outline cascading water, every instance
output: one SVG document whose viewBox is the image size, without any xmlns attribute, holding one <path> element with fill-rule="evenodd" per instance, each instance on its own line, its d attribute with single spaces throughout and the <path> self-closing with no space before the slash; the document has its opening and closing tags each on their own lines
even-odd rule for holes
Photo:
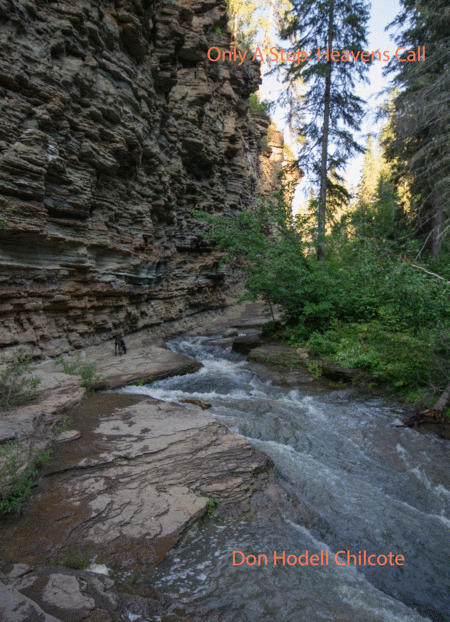
<svg viewBox="0 0 450 622">
<path fill-rule="evenodd" d="M 168 555 L 152 576 L 152 587 L 190 602 L 194 599 L 211 610 L 223 612 L 224 619 L 237 622 L 382 622 L 450 621 L 450 461 L 447 442 L 406 429 L 396 428 L 402 410 L 385 406 L 382 400 L 362 397 L 348 389 L 336 390 L 314 387 L 295 390 L 276 387 L 239 355 L 214 343 L 212 338 L 192 337 L 169 342 L 170 349 L 199 359 L 204 365 L 197 373 L 156 382 L 146 387 L 128 387 L 122 391 L 147 394 L 160 400 L 178 401 L 191 396 L 212 403 L 211 414 L 273 459 L 278 479 L 286 492 L 280 497 L 278 517 L 262 515 L 239 521 L 225 520 L 205 522 L 196 533 Z M 233 565 L 233 551 L 255 556 L 256 564 Z M 295 556 L 309 565 L 287 564 L 287 555 Z M 244 556 L 236 552 L 234 561 L 241 562 Z M 274 550 L 279 558 L 274 566 Z"/>
</svg>

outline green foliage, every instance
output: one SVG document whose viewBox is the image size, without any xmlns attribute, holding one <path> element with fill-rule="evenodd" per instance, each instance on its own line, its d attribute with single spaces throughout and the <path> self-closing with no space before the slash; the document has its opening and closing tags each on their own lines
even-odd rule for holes
<svg viewBox="0 0 450 622">
<path fill-rule="evenodd" d="M 63 567 L 74 570 L 79 570 L 86 569 L 90 564 L 90 556 L 88 552 L 79 552 L 81 553 L 71 554 L 66 556 L 61 563 Z"/>
<path fill-rule="evenodd" d="M 432 353 L 427 340 L 429 333 L 416 336 L 407 331 L 394 331 L 389 329 L 377 319 L 371 322 L 342 324 L 321 334 L 316 332 L 312 334 L 307 343 L 307 347 L 316 354 L 329 356 L 343 366 L 358 369 L 369 374 L 378 383 L 388 383 L 397 389 L 401 389 L 427 383 L 432 362 Z"/>
<path fill-rule="evenodd" d="M 56 364 L 61 366 L 65 374 L 73 375 L 77 374 L 80 366 L 80 362 L 79 357 L 73 361 L 69 361 L 66 359 L 61 358 L 57 359 Z"/>
<path fill-rule="evenodd" d="M 53 452 L 52 448 L 42 451 L 29 452 L 26 463 L 18 457 L 20 453 L 21 447 L 19 443 L 11 441 L 4 444 L 0 452 L 0 490 L 3 492 L 0 500 L 0 515 L 16 512 L 19 510 L 30 494 L 33 482 L 39 470 L 50 458 Z"/>
<path fill-rule="evenodd" d="M 401 57 L 406 60 L 409 50 L 426 45 L 426 57 L 419 62 L 401 62 L 389 64 L 385 71 L 394 74 L 393 82 L 397 89 L 390 111 L 391 134 L 385 140 L 388 158 L 395 164 L 397 181 L 409 183 L 411 194 L 411 212 L 408 227 L 411 234 L 421 240 L 423 248 L 428 248 L 433 255 L 438 255 L 448 239 L 450 216 L 450 105 L 448 94 L 450 87 L 450 74 L 448 70 L 450 57 L 448 43 L 450 35 L 450 8 L 447 0 L 402 0 L 400 13 L 391 25 L 395 27 L 395 39 L 398 45 L 405 46 Z"/>
<path fill-rule="evenodd" d="M 41 382 L 41 378 L 32 374 L 29 358 L 23 358 L 16 354 L 11 362 L 6 364 L 0 374 L 0 405 L 7 409 L 21 405 L 31 400 L 36 396 L 37 388 Z"/>
<path fill-rule="evenodd" d="M 144 579 L 141 573 L 135 572 L 134 572 L 127 581 L 130 585 L 135 586 L 141 585 L 144 581 Z"/>
<path fill-rule="evenodd" d="M 85 387 L 88 392 L 94 392 L 96 384 L 101 377 L 96 373 L 96 365 L 93 363 L 85 363 L 80 366 L 79 373 L 81 378 L 80 382 L 81 386 Z"/>
<path fill-rule="evenodd" d="M 314 354 L 330 357 L 344 366 L 358 368 L 378 383 L 388 383 L 400 390 L 409 392 L 416 387 L 431 385 L 436 391 L 446 385 L 450 372 L 450 335 L 447 328 L 450 324 L 450 284 L 416 268 L 408 257 L 408 248 L 398 257 L 398 244 L 382 238 L 363 236 L 357 231 L 339 230 L 327 239 L 327 260 L 323 262 L 316 259 L 308 229 L 308 219 L 294 218 L 279 197 L 262 202 L 259 211 L 239 213 L 234 220 L 206 215 L 201 216 L 213 226 L 205 235 L 216 239 L 219 248 L 227 250 L 229 260 L 240 264 L 247 274 L 245 298 L 254 301 L 261 298 L 271 305 L 280 305 L 287 323 L 283 335 L 293 343 L 304 343 Z"/>
<path fill-rule="evenodd" d="M 312 360 L 306 360 L 305 363 L 308 370 L 311 374 L 313 376 L 316 378 L 320 378 L 322 374 L 322 365 L 320 361 Z"/>
<path fill-rule="evenodd" d="M 94 392 L 96 385 L 101 377 L 97 373 L 97 366 L 93 363 L 81 362 L 79 357 L 74 361 L 68 361 L 65 359 L 61 358 L 56 361 L 56 364 L 61 366 L 65 374 L 78 375 L 80 376 L 80 385 L 86 388 L 87 392 Z"/>
<path fill-rule="evenodd" d="M 215 29 L 215 33 L 219 35 L 222 34 L 222 30 L 218 25 Z"/>
<path fill-rule="evenodd" d="M 212 519 L 214 517 L 215 513 L 215 509 L 217 508 L 218 504 L 218 500 L 217 498 L 209 497 L 208 499 L 206 515 L 208 519 Z"/>
<path fill-rule="evenodd" d="M 269 115 L 274 103 L 265 100 L 259 101 L 258 97 L 255 93 L 251 93 L 249 97 L 250 111 L 254 113 L 262 112 Z"/>
</svg>

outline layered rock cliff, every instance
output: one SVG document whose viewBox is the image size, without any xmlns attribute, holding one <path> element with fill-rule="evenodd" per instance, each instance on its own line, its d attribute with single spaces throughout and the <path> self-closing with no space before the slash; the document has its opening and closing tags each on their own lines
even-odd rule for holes
<svg viewBox="0 0 450 622">
<path fill-rule="evenodd" d="M 54 355 L 146 327 L 224 305 L 229 281 L 218 252 L 201 237 L 201 227 L 189 211 L 195 208 L 226 215 L 251 207 L 264 178 L 273 184 L 272 175 L 259 162 L 283 158 L 278 140 L 262 141 L 270 121 L 263 116 L 249 116 L 248 95 L 256 90 L 260 80 L 258 64 L 208 61 L 207 50 L 211 47 L 229 48 L 225 8 L 218 0 L 151 1 L 147 0 L 0 0 L 0 346 L 7 351 L 20 345 L 22 352 L 33 356 Z"/>
</svg>

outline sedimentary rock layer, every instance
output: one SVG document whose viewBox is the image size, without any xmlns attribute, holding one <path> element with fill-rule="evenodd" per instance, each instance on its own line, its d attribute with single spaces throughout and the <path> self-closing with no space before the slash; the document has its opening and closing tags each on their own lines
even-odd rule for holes
<svg viewBox="0 0 450 622">
<path fill-rule="evenodd" d="M 267 163 L 283 159 L 279 132 L 262 141 L 270 121 L 263 115 L 249 115 L 248 96 L 259 86 L 259 67 L 256 63 L 212 62 L 207 59 L 208 47 L 230 48 L 225 7 L 219 0 L 161 0 L 82 0 L 75 2 L 31 0 L 0 0 L 0 348 L 16 348 L 34 357 L 64 352 L 108 339 L 117 332 L 124 333 L 222 306 L 231 282 L 215 248 L 201 237 L 202 225 L 191 215 L 192 208 L 232 216 L 237 210 L 250 209 L 262 183 L 277 183 Z"/>
</svg>

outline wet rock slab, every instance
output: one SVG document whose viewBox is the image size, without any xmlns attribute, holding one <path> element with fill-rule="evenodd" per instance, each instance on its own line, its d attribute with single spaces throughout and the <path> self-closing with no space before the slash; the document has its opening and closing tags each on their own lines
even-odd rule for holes
<svg viewBox="0 0 450 622">
<path fill-rule="evenodd" d="M 248 360 L 265 366 L 270 369 L 266 374 L 268 378 L 272 379 L 275 383 L 284 386 L 296 386 L 297 384 L 310 383 L 314 381 L 314 377 L 308 370 L 305 364 L 305 359 L 303 353 L 299 352 L 288 346 L 282 345 L 270 345 L 270 344 L 251 349 L 248 355 Z M 264 373 L 258 375 L 264 375 Z"/>
<path fill-rule="evenodd" d="M 215 497 L 223 503 L 239 503 L 248 498 L 259 484 L 265 481 L 270 460 L 244 440 L 229 431 L 210 415 L 195 407 L 186 407 L 137 396 L 98 393 L 80 408 L 81 414 L 73 416 L 72 426 L 83 433 L 80 439 L 58 445 L 54 458 L 45 469 L 37 494 L 26 504 L 21 520 L 9 520 L 0 529 L 0 558 L 7 561 L 34 564 L 62 563 L 67 556 L 96 557 L 96 562 L 123 569 L 155 563 L 174 545 L 185 528 L 207 511 L 209 497 Z"/>
<path fill-rule="evenodd" d="M 26 466 L 32 455 L 37 455 L 49 449 L 56 429 L 64 421 L 66 411 L 80 403 L 86 393 L 86 389 L 80 385 L 81 379 L 79 374 L 65 374 L 55 360 L 50 360 L 33 369 L 33 374 L 41 379 L 36 398 L 32 403 L 6 411 L 0 412 L 0 447 L 7 442 L 15 442 L 14 452 L 16 461 Z M 98 388 L 113 388 L 139 382 L 148 382 L 174 375 L 180 375 L 197 371 L 201 367 L 200 363 L 191 358 L 151 344 L 147 344 L 142 336 L 137 336 L 129 341 L 131 348 L 127 356 L 114 356 L 113 342 L 90 348 L 80 355 L 74 355 L 66 360 L 73 362 L 95 364 L 97 379 L 95 383 Z M 11 454 L 0 455 L 0 494 L 4 494 L 14 473 L 3 467 Z"/>
<path fill-rule="evenodd" d="M 96 389 L 112 389 L 139 382 L 147 383 L 174 375 L 181 375 L 194 372 L 201 368 L 201 363 L 189 357 L 152 344 L 141 333 L 125 338 L 128 350 L 126 355 L 114 355 L 114 341 L 108 342 L 101 345 L 88 348 L 80 353 L 73 353 L 65 359 L 69 364 L 78 361 L 82 364 L 94 364 L 97 378 L 93 381 Z M 53 359 L 38 367 L 38 371 L 51 374 L 62 370 Z"/>
<path fill-rule="evenodd" d="M 85 571 L 75 571 L 63 568 L 36 568 L 23 564 L 0 563 L 0 603 L 1 609 L 0 618 L 1 622 L 80 622 L 85 619 L 97 622 L 121 622 L 130 618 L 123 615 L 125 613 L 121 598 L 115 588 L 114 583 L 110 578 Z"/>
</svg>

